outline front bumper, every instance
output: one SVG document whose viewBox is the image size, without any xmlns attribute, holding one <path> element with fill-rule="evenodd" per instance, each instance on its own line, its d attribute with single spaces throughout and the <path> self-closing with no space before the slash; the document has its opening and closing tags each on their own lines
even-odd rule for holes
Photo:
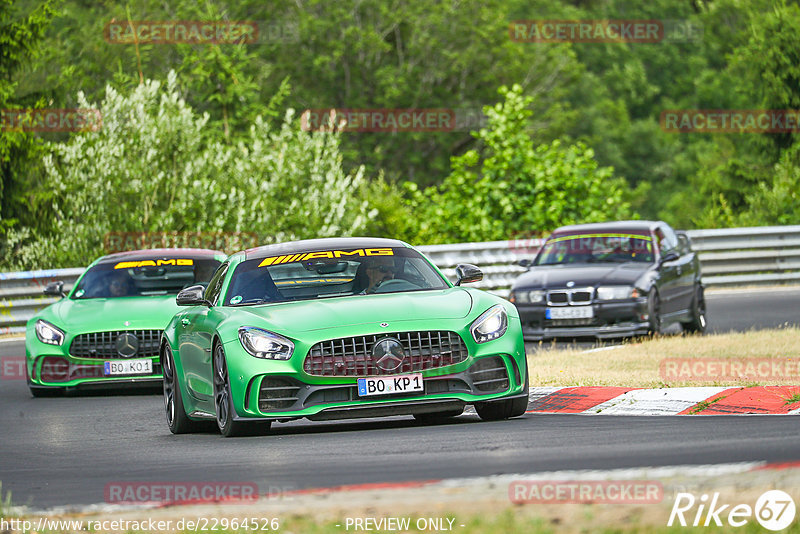
<svg viewBox="0 0 800 534">
<path fill-rule="evenodd" d="M 297 356 L 285 361 L 271 361 L 254 358 L 244 351 L 238 339 L 224 343 L 236 420 L 337 419 L 425 413 L 448 411 L 470 404 L 508 399 L 526 395 L 526 359 L 520 323 L 512 316 L 506 333 L 498 339 L 480 344 L 475 343 L 467 332 L 441 324 L 441 329 L 458 332 L 465 344 L 468 356 L 463 361 L 436 368 L 418 371 L 423 377 L 424 391 L 360 397 L 357 385 L 359 376 L 321 376 L 308 374 L 303 364 L 311 346 L 331 336 L 326 332 L 317 332 L 303 340 L 293 339 Z M 337 338 L 365 334 L 361 325 L 336 329 Z M 430 326 L 430 322 L 413 320 L 397 331 L 416 332 Z M 407 375 L 408 371 L 381 374 L 390 377 Z M 452 320 L 452 326 L 459 324 L 463 329 L 463 321 Z"/>
<path fill-rule="evenodd" d="M 42 343 L 36 336 L 31 321 L 26 332 L 26 356 L 27 378 L 29 386 L 44 388 L 78 388 L 82 389 L 151 386 L 159 385 L 163 380 L 160 362 L 158 356 L 134 356 L 130 359 L 150 359 L 152 363 L 152 373 L 140 375 L 105 376 L 104 371 L 105 361 L 125 361 L 125 358 L 77 357 L 70 354 L 69 349 L 73 340 L 78 334 L 68 333 L 62 345 L 58 346 Z"/>
<path fill-rule="evenodd" d="M 638 298 L 621 301 L 595 302 L 589 305 L 593 311 L 592 319 L 549 320 L 545 318 L 546 304 L 516 304 L 521 318 L 523 336 L 526 341 L 536 341 L 549 339 L 591 337 L 601 339 L 628 337 L 647 334 L 649 330 L 649 320 L 647 298 Z"/>
<path fill-rule="evenodd" d="M 323 420 L 379 416 L 421 414 L 463 408 L 468 404 L 527 396 L 524 386 L 526 379 L 526 368 L 509 355 L 494 355 L 472 360 L 471 365 L 464 371 L 446 374 L 423 373 L 423 392 L 393 394 L 365 397 L 359 397 L 356 379 L 344 384 L 313 384 L 302 382 L 293 376 L 279 375 L 265 375 L 254 377 L 245 391 L 244 408 L 245 416 L 238 416 L 237 420 L 261 419 L 266 418 L 279 420 L 306 417 L 312 420 Z"/>
</svg>

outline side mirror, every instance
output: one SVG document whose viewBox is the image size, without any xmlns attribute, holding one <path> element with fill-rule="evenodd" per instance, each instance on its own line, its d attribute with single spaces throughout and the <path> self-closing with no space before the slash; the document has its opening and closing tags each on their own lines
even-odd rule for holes
<svg viewBox="0 0 800 534">
<path fill-rule="evenodd" d="M 66 295 L 63 289 L 64 282 L 59 280 L 47 284 L 43 291 L 44 295 L 51 296 L 65 297 Z"/>
<path fill-rule="evenodd" d="M 177 305 L 182 306 L 188 306 L 203 305 L 210 306 L 210 302 L 206 300 L 203 296 L 205 289 L 202 285 L 193 285 L 179 292 L 176 298 Z"/>
<path fill-rule="evenodd" d="M 677 261 L 680 257 L 678 253 L 674 252 L 670 252 L 661 258 L 661 259 L 660 263 L 663 264 L 669 262 Z"/>
<path fill-rule="evenodd" d="M 483 273 L 477 266 L 470 264 L 459 264 L 456 268 L 457 281 L 455 282 L 455 286 L 459 286 L 463 283 L 468 283 L 480 281 L 483 277 Z"/>
<path fill-rule="evenodd" d="M 524 268 L 528 268 L 533 264 L 533 260 L 529 259 L 522 259 L 518 261 L 518 265 L 519 265 Z"/>
</svg>

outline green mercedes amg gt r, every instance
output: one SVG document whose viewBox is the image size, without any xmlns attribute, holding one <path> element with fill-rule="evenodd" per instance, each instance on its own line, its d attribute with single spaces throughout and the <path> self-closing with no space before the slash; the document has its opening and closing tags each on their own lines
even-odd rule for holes
<svg viewBox="0 0 800 534">
<path fill-rule="evenodd" d="M 167 424 L 174 434 L 203 429 L 203 420 L 215 420 L 223 436 L 234 436 L 268 429 L 271 422 L 307 418 L 313 420 L 411 415 L 422 421 L 461 415 L 466 405 L 473 405 L 482 420 L 497 420 L 524 414 L 528 403 L 528 374 L 520 321 L 514 305 L 499 297 L 460 284 L 481 280 L 481 271 L 473 265 L 458 265 L 455 286 L 424 256 L 403 241 L 368 238 L 333 238 L 292 242 L 256 248 L 234 254 L 221 265 L 206 288 L 197 285 L 179 292 L 176 302 L 186 308 L 175 315 L 165 328 L 160 350 Z"/>
<path fill-rule="evenodd" d="M 68 295 L 63 290 L 63 282 L 52 282 L 45 290 L 45 294 L 63 297 L 32 317 L 25 326 L 28 386 L 35 397 L 57 394 L 66 389 L 96 387 L 117 387 L 124 384 L 150 382 L 159 385 L 162 377 L 159 359 L 159 345 L 163 329 L 179 309 L 175 302 L 175 295 L 183 288 L 207 282 L 226 256 L 223 252 L 201 249 L 155 249 L 116 253 L 96 259 L 81 276 Z"/>
</svg>

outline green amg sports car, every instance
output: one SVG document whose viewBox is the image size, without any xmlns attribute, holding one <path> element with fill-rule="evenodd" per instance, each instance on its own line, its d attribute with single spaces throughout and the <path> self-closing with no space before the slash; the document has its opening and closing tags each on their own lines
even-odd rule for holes
<svg viewBox="0 0 800 534">
<path fill-rule="evenodd" d="M 460 287 L 461 283 L 480 280 L 483 274 L 473 265 L 459 265 L 455 285 L 451 284 L 431 262 L 408 244 L 397 240 L 364 238 L 334 238 L 293 242 L 251 249 L 231 255 L 213 276 L 207 288 L 199 286 L 182 290 L 176 301 L 185 307 L 165 328 L 161 349 L 167 422 L 173 434 L 194 431 L 204 419 L 214 420 L 225 437 L 269 428 L 271 421 L 285 421 L 304 417 L 315 420 L 413 414 L 418 419 L 429 420 L 460 415 L 467 404 L 474 405 L 479 416 L 487 421 L 523 415 L 528 403 L 528 375 L 520 321 L 512 303 L 477 289 Z"/>
<path fill-rule="evenodd" d="M 115 386 L 127 383 L 152 382 L 160 384 L 159 345 L 163 329 L 179 309 L 175 302 L 175 295 L 183 288 L 207 282 L 226 257 L 222 252 L 200 249 L 154 249 L 111 254 L 95 260 L 78 280 L 68 295 L 63 292 L 63 282 L 50 283 L 44 294 L 65 297 L 35 315 L 26 325 L 27 372 L 29 388 L 34 396 L 43 396 L 62 392 L 65 388 Z"/>
</svg>

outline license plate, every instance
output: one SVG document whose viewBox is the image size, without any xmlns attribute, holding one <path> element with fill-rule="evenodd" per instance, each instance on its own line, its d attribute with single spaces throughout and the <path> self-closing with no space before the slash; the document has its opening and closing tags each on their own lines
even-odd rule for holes
<svg viewBox="0 0 800 534">
<path fill-rule="evenodd" d="M 423 379 L 421 374 L 402 375 L 393 377 L 380 377 L 358 378 L 358 396 L 367 396 L 424 391 Z"/>
<path fill-rule="evenodd" d="M 152 360 L 148 359 L 135 359 L 131 360 L 105 361 L 104 364 L 104 376 L 138 375 L 152 374 Z"/>
<path fill-rule="evenodd" d="M 593 310 L 591 306 L 576 306 L 578 307 L 547 308 L 545 314 L 545 319 L 580 319 L 593 318 Z"/>
</svg>

